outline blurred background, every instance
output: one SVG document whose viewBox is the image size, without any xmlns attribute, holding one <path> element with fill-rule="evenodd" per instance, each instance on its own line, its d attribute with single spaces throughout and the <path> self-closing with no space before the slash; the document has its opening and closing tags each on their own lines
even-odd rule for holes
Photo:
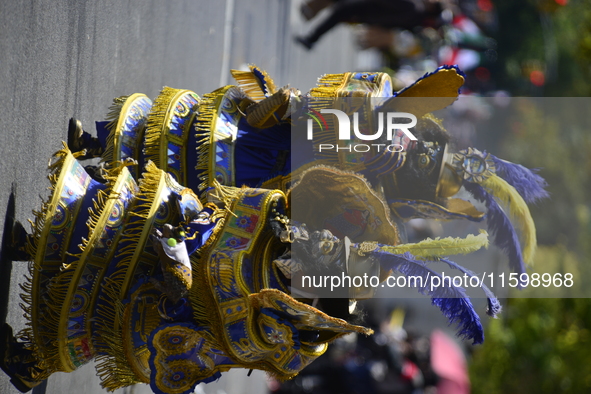
<svg viewBox="0 0 591 394">
<path fill-rule="evenodd" d="M 474 146 L 530 168 L 538 168 L 548 182 L 551 199 L 531 208 L 538 231 L 539 247 L 534 272 L 574 272 L 579 281 L 575 286 L 586 286 L 591 258 L 591 161 L 588 153 L 591 148 L 591 132 L 587 118 L 591 88 L 591 2 L 563 0 L 504 1 L 500 0 L 440 1 L 437 16 L 430 15 L 406 28 L 387 26 L 379 17 L 363 16 L 364 23 L 349 25 L 359 49 L 382 66 L 402 88 L 439 65 L 457 63 L 466 74 L 466 83 L 461 93 L 473 99 L 456 102 L 454 126 L 446 125 L 458 149 Z M 338 380 L 347 387 L 333 392 L 354 393 L 372 392 L 387 393 L 582 393 L 591 391 L 591 370 L 589 361 L 591 301 L 587 298 L 515 298 L 505 293 L 504 310 L 498 319 L 486 321 L 486 339 L 481 347 L 460 343 L 465 361 L 451 348 L 441 322 L 423 322 L 412 315 L 418 311 L 429 314 L 415 303 L 373 301 L 382 307 L 378 313 L 369 312 L 378 327 L 379 335 L 348 345 L 350 358 L 343 361 L 342 350 L 333 348 L 333 363 L 326 363 L 324 376 L 334 374 L 328 370 L 342 364 Z M 312 21 L 335 13 L 334 8 L 345 8 L 346 1 L 331 2 L 310 0 L 300 7 L 305 18 L 312 16 L 317 9 L 327 5 Z M 440 235 L 445 232 L 435 226 L 418 222 L 418 229 Z M 485 259 L 489 264 L 504 258 L 489 253 Z M 512 97 L 556 97 L 540 101 Z M 393 324 L 405 313 L 410 314 L 402 325 Z M 553 101 L 562 109 L 546 111 Z M 363 378 L 351 379 L 364 373 L 367 384 L 358 385 Z M 302 376 L 300 385 L 305 393 L 306 378 Z M 489 126 L 491 117 L 496 119 L 494 129 Z M 423 2 L 425 7 L 432 7 L 434 2 Z M 306 33 L 302 45 L 309 44 Z M 368 8 L 377 3 L 367 1 Z M 333 381 L 325 387 L 336 387 Z"/>
<path fill-rule="evenodd" d="M 458 64 L 467 75 L 462 95 L 473 98 L 457 106 L 454 126 L 446 125 L 459 149 L 472 145 L 531 168 L 538 168 L 549 184 L 551 199 L 531 208 L 538 231 L 539 250 L 536 259 L 535 272 L 575 272 L 575 286 L 586 287 L 591 279 L 591 141 L 589 117 L 591 86 L 591 1 L 581 0 L 412 0 L 241 0 L 101 1 L 0 0 L 0 172 L 0 217 L 26 221 L 44 196 L 46 161 L 66 138 L 67 120 L 74 115 L 86 125 L 103 118 L 113 97 L 140 91 L 154 98 L 163 86 L 191 89 L 201 95 L 233 81 L 228 70 L 253 63 L 268 71 L 278 85 L 290 84 L 306 93 L 322 74 L 350 71 L 388 71 L 399 90 L 442 64 Z M 459 340 L 429 299 L 380 299 L 364 302 L 366 321 L 377 333 L 370 337 L 346 336 L 292 381 L 281 382 L 256 371 L 249 377 L 240 369 L 223 375 L 220 381 L 197 387 L 196 393 L 219 394 L 262 393 L 546 393 L 591 393 L 591 300 L 576 298 L 517 298 L 502 293 L 503 312 L 497 320 L 482 319 L 486 326 L 485 343 L 477 346 Z M 17 263 L 0 267 L 1 316 L 16 328 L 25 323 L 19 308 L 18 285 L 27 268 Z M 102 393 L 91 364 L 71 374 L 56 374 L 32 393 Z M 464 232 L 468 229 L 419 221 L 409 227 L 416 239 Z M 560 117 L 550 114 L 530 97 L 553 98 L 563 105 Z M 490 266 L 505 268 L 504 256 L 493 249 L 477 257 Z M 0 378 L 0 393 L 17 393 L 3 374 Z M 145 385 L 118 390 L 122 394 L 151 392 Z M 486 124 L 489 119 L 497 119 L 494 130 Z"/>
</svg>

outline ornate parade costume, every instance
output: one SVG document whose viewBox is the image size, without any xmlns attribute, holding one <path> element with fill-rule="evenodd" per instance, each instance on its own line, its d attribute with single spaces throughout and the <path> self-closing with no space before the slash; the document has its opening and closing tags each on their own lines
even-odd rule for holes
<svg viewBox="0 0 591 394">
<path fill-rule="evenodd" d="M 99 140 L 91 138 L 75 120 L 70 126 L 68 146 L 56 153 L 50 167 L 51 195 L 36 215 L 24 249 L 30 260 L 30 275 L 22 286 L 28 325 L 14 340 L 10 326 L 3 327 L 2 367 L 20 391 L 26 391 L 56 371 L 70 372 L 94 358 L 104 387 L 111 390 L 137 383 L 149 383 L 155 393 L 189 393 L 199 384 L 214 381 L 223 372 L 236 367 L 265 370 L 281 379 L 290 379 L 324 352 L 331 341 L 352 332 L 371 334 L 371 329 L 351 323 L 356 300 L 373 296 L 372 289 L 358 286 L 344 292 L 341 298 L 326 299 L 312 292 L 292 292 L 292 281 L 305 271 L 353 274 L 372 273 L 384 280 L 393 270 L 405 275 L 439 275 L 424 262 L 438 260 L 469 275 L 474 275 L 442 256 L 470 252 L 487 245 L 486 233 L 461 239 L 426 240 L 416 244 L 405 244 L 398 221 L 412 217 L 483 219 L 483 214 L 463 200 L 448 199 L 462 186 L 488 206 L 489 227 L 518 269 L 524 269 L 521 249 L 526 262 L 535 250 L 535 229 L 525 203 L 545 196 L 543 179 L 526 169 L 473 149 L 453 155 L 446 153 L 446 138 L 429 112 L 452 104 L 464 79 L 455 67 L 442 67 L 401 92 L 393 93 L 390 78 L 384 73 L 349 73 L 324 76 L 310 93 L 311 101 L 302 100 L 295 89 L 277 89 L 268 74 L 254 66 L 248 71 L 234 73 L 239 85 L 223 87 L 201 98 L 192 91 L 166 88 L 153 102 L 142 93 L 115 99 L 108 122 L 99 123 Z M 405 142 L 406 152 L 389 152 L 362 158 L 339 154 L 317 155 L 312 144 L 292 139 L 292 123 L 330 107 L 333 97 L 385 97 L 378 108 L 417 112 L 422 133 L 418 143 Z M 461 288 L 443 285 L 434 289 L 420 288 L 459 329 L 459 334 L 479 344 L 483 339 L 481 321 Z M 320 138 L 335 142 L 334 127 L 328 124 L 319 131 Z M 100 167 L 83 167 L 80 159 L 101 155 Z M 491 292 L 483 287 L 489 301 L 490 316 L 501 309 Z M 309 210 L 300 210 L 294 221 L 295 201 L 313 201 Z M 408 109 L 399 98 L 429 97 Z M 511 208 L 510 219 L 500 210 L 496 198 Z M 301 142 L 302 154 L 289 157 L 294 145 Z M 412 179 L 426 184 L 425 189 L 413 187 Z M 511 222 L 519 223 L 520 241 Z"/>
</svg>

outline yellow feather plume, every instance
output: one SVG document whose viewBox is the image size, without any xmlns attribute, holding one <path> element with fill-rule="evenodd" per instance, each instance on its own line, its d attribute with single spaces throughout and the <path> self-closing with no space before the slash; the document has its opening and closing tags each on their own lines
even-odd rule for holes
<svg viewBox="0 0 591 394">
<path fill-rule="evenodd" d="M 483 247 L 488 248 L 488 235 L 486 231 L 480 229 L 480 234 L 476 235 L 470 234 L 465 238 L 459 238 L 449 237 L 441 239 L 439 237 L 434 239 L 428 238 L 417 243 L 402 244 L 397 246 L 383 246 L 380 250 L 394 254 L 400 254 L 408 252 L 417 257 L 430 258 L 448 256 L 446 255 L 467 254 L 476 251 Z"/>
<path fill-rule="evenodd" d="M 528 264 L 533 264 L 533 258 L 537 246 L 536 235 L 536 229 L 528 207 L 526 203 L 516 189 L 500 177 L 493 175 L 482 182 L 481 186 L 494 196 L 497 201 L 504 207 L 508 208 L 511 222 L 519 229 L 520 240 L 522 245 L 522 251 L 524 262 Z"/>
</svg>

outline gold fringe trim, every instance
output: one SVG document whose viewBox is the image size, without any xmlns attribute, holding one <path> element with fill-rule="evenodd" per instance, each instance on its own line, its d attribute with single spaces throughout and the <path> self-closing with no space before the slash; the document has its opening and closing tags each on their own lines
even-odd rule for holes
<svg viewBox="0 0 591 394">
<path fill-rule="evenodd" d="M 69 317 L 68 312 L 67 300 L 77 286 L 76 273 L 83 268 L 86 262 L 82 253 L 75 256 L 79 259 L 70 264 L 62 266 L 62 271 L 50 280 L 45 297 L 44 304 L 50 312 L 48 313 L 44 310 L 40 318 L 43 322 L 43 326 L 48 328 L 47 336 L 54 336 L 56 341 L 51 344 L 50 359 L 60 360 L 60 371 L 71 372 L 77 368 L 71 361 L 64 348 L 66 337 L 65 331 Z M 123 167 L 119 166 L 108 172 L 106 190 L 99 190 L 93 202 L 93 207 L 89 209 L 89 218 L 87 222 L 88 232 L 87 238 L 83 238 L 81 247 L 82 251 L 87 249 L 99 222 L 101 215 L 104 210 L 119 173 Z"/>
<path fill-rule="evenodd" d="M 101 386 L 109 391 L 113 391 L 117 389 L 140 383 L 145 383 L 134 372 L 126 355 L 123 343 L 124 342 L 121 324 L 126 306 L 119 299 L 120 281 L 105 277 L 104 286 L 106 296 L 104 300 L 108 302 L 108 307 L 101 308 L 101 315 L 107 318 L 103 321 L 97 320 L 97 337 L 101 340 L 100 345 L 101 353 L 97 355 L 95 359 L 97 376 L 101 379 Z M 111 322 L 111 326 L 106 322 Z"/>
<path fill-rule="evenodd" d="M 71 296 L 77 289 L 77 284 L 84 268 L 90 248 L 93 248 L 96 241 L 101 235 L 110 215 L 114 201 L 118 199 L 127 182 L 128 177 L 130 173 L 124 169 L 133 164 L 130 162 L 121 162 L 117 161 L 111 164 L 113 168 L 107 171 L 105 177 L 107 181 L 107 188 L 98 192 L 96 197 L 93 201 L 93 206 L 89 210 L 89 217 L 87 224 L 89 231 L 88 239 L 82 239 L 83 254 L 79 257 L 79 261 L 72 264 L 75 269 L 73 280 L 70 282 L 68 294 Z M 66 351 L 64 342 L 66 335 L 64 322 L 62 320 L 58 337 L 63 351 Z M 69 315 L 69 305 L 72 299 L 68 298 L 63 302 L 62 315 L 67 319 Z M 109 253 L 109 258 L 112 258 L 116 250 L 112 249 Z M 87 312 L 88 319 L 94 317 L 92 311 Z M 87 328 L 89 335 L 93 335 L 87 322 L 86 330 Z M 116 236 L 120 238 L 120 233 Z M 71 368 L 75 369 L 74 364 Z M 129 203 L 133 204 L 133 200 Z"/>
<path fill-rule="evenodd" d="M 236 80 L 239 86 L 246 94 L 250 98 L 255 102 L 259 102 L 267 97 L 264 92 L 265 88 L 269 92 L 268 95 L 276 93 L 277 89 L 273 80 L 266 71 L 259 68 L 255 65 L 251 64 L 249 67 L 250 71 L 231 70 L 231 74 Z M 255 69 L 263 75 L 266 82 L 261 81 L 254 73 Z"/>
<path fill-rule="evenodd" d="M 286 108 L 290 98 L 290 90 L 282 88 L 278 91 L 264 100 L 249 107 L 247 113 L 247 121 L 249 125 L 258 128 L 270 127 L 275 124 L 276 124 L 281 120 L 274 114 L 283 107 Z"/>
<path fill-rule="evenodd" d="M 227 85 L 203 96 L 199 106 L 197 119 L 195 122 L 195 135 L 197 146 L 197 161 L 195 169 L 201 172 L 200 178 L 201 182 L 198 186 L 198 192 L 203 192 L 210 186 L 210 182 L 215 176 L 215 165 L 213 167 L 210 159 L 211 155 L 211 147 L 215 142 L 215 128 L 217 117 L 217 108 L 225 94 L 233 86 Z M 201 193 L 200 198 L 205 201 L 205 193 Z"/>
<path fill-rule="evenodd" d="M 220 218 L 217 222 L 215 227 L 211 235 L 204 245 L 194 254 L 190 256 L 192 268 L 193 281 L 189 293 L 189 298 L 193 311 L 193 316 L 196 322 L 199 326 L 208 327 L 212 326 L 213 322 L 212 308 L 217 308 L 217 304 L 213 298 L 209 284 L 207 269 L 208 269 L 208 258 L 214 245 L 218 240 L 218 236 L 224 227 L 226 218 Z M 215 343 L 217 346 L 217 339 Z"/>
<path fill-rule="evenodd" d="M 23 302 L 19 304 L 24 313 L 27 325 L 15 336 L 28 343 L 27 348 L 32 351 L 37 362 L 36 366 L 42 370 L 35 378 L 39 381 L 45 380 L 54 372 L 61 370 L 61 362 L 57 352 L 46 352 L 45 346 L 39 344 L 33 326 L 38 324 L 37 310 L 33 309 L 37 307 L 34 293 L 38 291 L 37 287 L 39 278 L 38 273 L 41 269 L 41 265 L 33 260 L 28 263 L 28 272 L 23 283 L 19 285 L 21 292 L 20 297 Z M 44 229 L 47 224 L 47 214 L 53 207 L 53 201 L 56 197 L 57 184 L 62 172 L 63 166 L 67 158 L 71 153 L 63 141 L 63 148 L 52 155 L 48 165 L 50 186 L 50 197 L 46 200 L 42 200 L 41 208 L 37 211 L 33 210 L 34 221 L 29 220 L 32 230 L 25 247 L 28 254 L 36 258 L 40 241 L 44 236 Z M 50 324 L 60 319 L 55 315 L 55 310 L 47 310 L 47 317 L 44 311 L 44 316 Z M 48 332 L 39 333 L 45 335 L 50 335 L 52 330 L 50 325 Z M 59 271 L 60 267 L 56 266 L 54 270 Z"/>
<path fill-rule="evenodd" d="M 351 73 L 342 73 L 338 74 L 326 74 L 322 76 L 318 79 L 317 86 L 310 90 L 310 95 L 313 97 L 330 97 L 332 98 L 337 97 L 337 93 L 344 85 L 347 79 L 347 76 Z"/>
<path fill-rule="evenodd" d="M 101 386 L 110 391 L 133 384 L 142 382 L 135 374 L 125 356 L 123 344 L 124 338 L 121 330 L 124 307 L 121 301 L 128 290 L 132 264 L 137 259 L 136 254 L 142 252 L 138 245 L 144 236 L 148 218 L 153 217 L 153 210 L 165 173 L 157 168 L 154 163 L 149 162 L 140 182 L 140 192 L 136 198 L 133 215 L 143 219 L 127 224 L 124 230 L 125 242 L 129 241 L 129 244 L 119 250 L 117 270 L 109 277 L 104 279 L 104 285 L 105 295 L 97 313 L 102 319 L 97 319 L 97 335 L 94 344 L 101 352 L 96 358 L 96 365 L 97 375 L 101 380 Z"/>
<path fill-rule="evenodd" d="M 224 205 L 226 211 L 231 215 L 236 216 L 231 209 L 232 204 L 240 198 L 244 193 L 244 189 L 246 189 L 246 186 L 239 188 L 231 186 L 227 186 L 221 185 L 218 181 L 214 179 L 212 185 L 214 188 L 214 192 L 210 195 Z"/>
<path fill-rule="evenodd" d="M 319 112 L 323 109 L 330 108 L 334 108 L 334 102 L 338 97 L 338 93 L 344 86 L 350 73 L 343 73 L 339 74 L 326 74 L 319 78 L 317 86 L 310 90 L 310 98 L 309 105 L 311 109 Z M 314 121 L 314 140 L 316 145 L 326 143 L 333 144 L 339 140 L 335 134 L 337 129 L 334 116 L 326 116 L 325 120 L 327 124 L 327 129 L 324 129 L 324 125 L 320 126 Z M 339 164 L 339 159 L 338 152 L 330 150 L 327 152 L 319 152 L 315 154 L 320 158 L 327 160 L 332 163 Z"/>
<path fill-rule="evenodd" d="M 216 214 L 219 218 L 216 223 L 211 235 L 205 243 L 197 252 L 190 256 L 192 268 L 193 281 L 189 293 L 189 298 L 193 311 L 193 316 L 198 326 L 207 327 L 214 327 L 213 330 L 222 330 L 217 332 L 223 332 L 218 314 L 211 311 L 217 311 L 218 307 L 210 288 L 208 271 L 209 265 L 208 259 L 219 240 L 219 236 L 224 227 L 228 216 L 231 212 L 232 203 L 238 199 L 244 191 L 239 188 L 222 186 L 218 182 L 214 180 L 216 191 L 221 201 L 226 205 L 224 209 L 217 209 Z M 219 349 L 224 349 L 212 335 L 211 342 L 213 347 Z M 221 216 L 222 212 L 226 215 Z"/>
<path fill-rule="evenodd" d="M 109 111 L 106 118 L 109 122 L 106 127 L 109 132 L 106 143 L 106 148 L 102 156 L 101 162 L 108 164 L 112 163 L 120 158 L 115 155 L 116 136 L 118 131 L 116 126 L 118 125 L 120 116 L 125 103 L 130 96 L 122 96 L 113 99 L 113 102 L 108 109 Z"/>
<path fill-rule="evenodd" d="M 177 94 L 184 90 L 171 88 L 165 86 L 154 101 L 147 122 L 147 128 L 145 134 L 145 154 L 146 160 L 152 160 L 159 169 L 167 163 L 161 163 L 161 148 L 164 131 L 168 129 L 168 125 L 171 102 Z"/>
</svg>

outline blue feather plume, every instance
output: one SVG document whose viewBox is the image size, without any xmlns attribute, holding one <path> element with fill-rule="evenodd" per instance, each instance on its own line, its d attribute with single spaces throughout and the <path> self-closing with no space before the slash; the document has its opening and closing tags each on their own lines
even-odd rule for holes
<svg viewBox="0 0 591 394">
<path fill-rule="evenodd" d="M 479 284 L 487 298 L 487 315 L 494 317 L 501 312 L 502 307 L 500 303 L 494 294 L 483 282 Z M 440 258 L 436 260 L 447 264 L 450 268 L 458 270 L 470 277 L 478 277 L 478 275 L 462 266 L 446 258 Z M 481 279 L 479 277 L 479 282 Z"/>
<path fill-rule="evenodd" d="M 480 319 L 464 289 L 461 287 L 457 287 L 450 283 L 444 283 L 440 274 L 427 266 L 425 262 L 415 259 L 413 255 L 408 252 L 400 255 L 378 252 L 373 254 L 379 261 L 382 267 L 386 270 L 395 270 L 406 276 L 420 276 L 424 281 L 414 282 L 420 293 L 431 297 L 433 305 L 436 305 L 448 319 L 450 325 L 456 323 L 458 331 L 457 335 L 462 338 L 467 339 L 472 339 L 474 344 L 479 344 L 483 342 L 484 338 L 483 328 Z M 440 286 L 431 288 L 431 277 L 440 277 Z"/>
<path fill-rule="evenodd" d="M 545 189 L 547 186 L 546 180 L 536 173 L 539 171 L 536 169 L 531 170 L 521 165 L 509 162 L 498 158 L 491 154 L 491 156 L 495 164 L 496 174 L 512 185 L 528 204 L 530 203 L 534 203 L 542 199 L 549 197 L 549 193 Z"/>
<path fill-rule="evenodd" d="M 510 220 L 496 201 L 493 196 L 486 191 L 483 187 L 475 183 L 468 182 L 464 182 L 463 187 L 479 201 L 485 203 L 487 210 L 487 224 L 489 233 L 493 236 L 493 243 L 507 254 L 509 259 L 509 264 L 512 271 L 520 274 L 526 272 L 526 268 L 523 259 L 521 247 L 518 236 Z"/>
</svg>

